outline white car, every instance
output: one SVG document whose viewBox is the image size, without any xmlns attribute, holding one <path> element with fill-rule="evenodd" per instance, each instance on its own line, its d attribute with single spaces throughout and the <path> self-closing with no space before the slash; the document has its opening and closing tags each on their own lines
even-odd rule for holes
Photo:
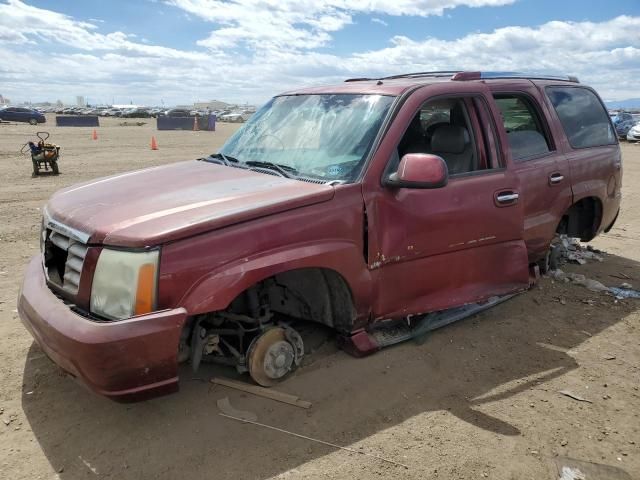
<svg viewBox="0 0 640 480">
<path fill-rule="evenodd" d="M 640 142 L 640 122 L 637 122 L 627 133 L 627 141 L 632 142 Z"/>
<path fill-rule="evenodd" d="M 220 121 L 227 122 L 242 123 L 248 120 L 255 112 L 246 110 L 241 112 L 234 112 L 220 116 L 219 119 Z"/>
</svg>

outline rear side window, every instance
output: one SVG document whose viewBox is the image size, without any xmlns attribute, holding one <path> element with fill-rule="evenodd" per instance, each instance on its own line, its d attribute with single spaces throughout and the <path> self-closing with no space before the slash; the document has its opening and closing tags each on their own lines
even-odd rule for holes
<svg viewBox="0 0 640 480">
<path fill-rule="evenodd" d="M 530 100 L 523 95 L 498 93 L 493 96 L 500 110 L 510 149 L 514 161 L 526 161 L 549 153 L 552 149 L 540 117 Z"/>
<path fill-rule="evenodd" d="M 611 125 L 609 117 L 598 97 L 590 90 L 578 87 L 546 87 L 547 94 L 556 111 L 568 139 L 573 148 L 586 148 L 612 144 L 616 144 L 616 138 Z"/>
</svg>

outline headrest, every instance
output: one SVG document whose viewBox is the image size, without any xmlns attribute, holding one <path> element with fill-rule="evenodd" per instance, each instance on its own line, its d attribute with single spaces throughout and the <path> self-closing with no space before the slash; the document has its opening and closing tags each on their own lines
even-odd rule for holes
<svg viewBox="0 0 640 480">
<path fill-rule="evenodd" d="M 435 152 L 440 152 L 458 154 L 463 153 L 470 141 L 469 135 L 467 129 L 461 126 L 445 125 L 436 129 L 432 137 L 431 144 L 432 150 Z"/>
</svg>

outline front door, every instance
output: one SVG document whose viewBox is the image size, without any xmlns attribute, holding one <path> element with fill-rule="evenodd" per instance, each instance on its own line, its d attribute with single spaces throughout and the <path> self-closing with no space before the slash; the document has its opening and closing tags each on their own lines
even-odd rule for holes
<svg viewBox="0 0 640 480">
<path fill-rule="evenodd" d="M 374 313 L 376 319 L 393 318 L 450 308 L 525 288 L 528 284 L 528 265 L 526 249 L 523 239 L 523 212 L 518 178 L 509 167 L 500 153 L 495 135 L 494 108 L 487 88 L 482 83 L 461 83 L 456 94 L 438 84 L 421 89 L 409 98 L 399 113 L 377 152 L 374 162 L 379 163 L 381 154 L 387 158 L 382 172 L 370 167 L 363 185 L 369 235 L 368 261 L 376 286 Z M 447 164 L 450 176 L 447 186 L 431 190 L 384 187 L 380 178 L 394 171 L 401 156 L 407 153 L 431 153 L 441 156 Z"/>
</svg>

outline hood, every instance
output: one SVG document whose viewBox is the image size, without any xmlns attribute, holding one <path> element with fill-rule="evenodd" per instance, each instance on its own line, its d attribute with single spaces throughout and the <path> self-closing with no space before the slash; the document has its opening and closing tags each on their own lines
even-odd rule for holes
<svg viewBox="0 0 640 480">
<path fill-rule="evenodd" d="M 46 207 L 47 213 L 52 219 L 89 235 L 89 243 L 102 243 L 116 246 L 139 247 L 151 246 L 287 210 L 330 200 L 335 192 L 331 185 L 316 184 L 195 160 L 111 176 L 64 189 L 54 194 Z"/>
</svg>

